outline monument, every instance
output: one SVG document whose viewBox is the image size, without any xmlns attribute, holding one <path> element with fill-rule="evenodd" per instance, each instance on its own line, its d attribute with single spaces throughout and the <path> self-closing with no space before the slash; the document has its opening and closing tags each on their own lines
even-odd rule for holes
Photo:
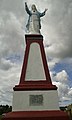
<svg viewBox="0 0 72 120">
<path fill-rule="evenodd" d="M 24 58 L 21 74 L 19 85 L 15 85 L 14 89 L 13 87 L 14 92 L 13 93 L 13 97 L 12 112 L 6 114 L 6 116 L 2 119 L 5 120 L 42 120 L 69 120 L 68 116 L 66 112 L 60 111 L 59 107 L 58 98 L 57 88 L 56 86 L 52 84 L 51 78 L 49 72 L 48 66 L 47 64 L 46 57 L 43 44 L 43 37 L 40 32 L 41 25 L 40 22 L 40 17 L 46 14 L 47 8 L 43 13 L 39 13 L 37 10 L 35 5 L 32 5 L 32 11 L 29 10 L 27 4 L 28 3 L 25 3 L 25 7 L 28 14 L 29 14 L 29 18 L 28 22 L 27 27 L 30 33 L 25 35 L 26 45 L 25 53 Z"/>
</svg>

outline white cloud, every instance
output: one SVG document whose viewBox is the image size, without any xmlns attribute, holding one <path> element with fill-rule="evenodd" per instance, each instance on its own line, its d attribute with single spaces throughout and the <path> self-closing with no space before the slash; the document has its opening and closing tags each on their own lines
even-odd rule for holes
<svg viewBox="0 0 72 120">
<path fill-rule="evenodd" d="M 71 87 L 68 93 L 68 94 L 72 99 L 72 89 Z"/>
<path fill-rule="evenodd" d="M 72 51 L 71 47 L 72 43 L 72 38 L 71 40 L 72 36 L 72 25 L 71 27 L 72 23 L 71 20 L 72 14 L 71 9 L 72 9 L 71 5 L 72 7 L 72 2 L 70 1 L 65 0 L 64 2 L 64 0 L 61 2 L 60 0 L 56 1 L 58 0 L 53 0 L 55 1 L 51 1 L 53 2 L 48 4 L 48 5 L 50 4 L 51 6 L 48 14 L 48 11 L 45 18 L 44 17 L 43 28 L 45 29 L 42 29 L 42 33 L 48 37 L 46 38 L 45 39 L 48 45 L 49 45 L 51 46 L 47 47 L 47 54 L 53 57 L 57 57 L 62 58 L 72 57 Z M 70 10 L 70 14 L 69 12 Z"/>
<path fill-rule="evenodd" d="M 0 84 L 1 82 L 0 88 L 0 92 L 1 96 L 0 97 L 1 99 L 0 104 L 10 104 L 11 106 L 12 102 L 12 100 L 13 92 L 12 94 L 13 88 L 16 84 L 19 84 L 20 73 L 21 71 L 20 72 L 21 68 L 21 65 L 15 64 L 11 67 L 13 68 L 8 69 L 7 71 L 3 70 L 0 70 Z"/>
<path fill-rule="evenodd" d="M 1 63 L 0 69 L 8 70 L 9 69 L 13 66 L 13 63 L 10 62 L 10 60 L 7 60 L 3 58 L 2 57 L 1 61 L 0 65 Z"/>
<path fill-rule="evenodd" d="M 21 61 L 16 60 L 14 59 L 20 59 L 16 56 L 23 56 L 24 48 L 25 45 L 24 40 L 24 32 L 25 32 L 22 27 L 22 20 L 19 21 L 17 18 L 17 17 L 13 11 L 8 11 L 2 10 L 4 11 L 0 11 L 1 14 L 0 19 L 0 29 L 1 27 L 0 32 L 0 84 L 1 82 L 0 87 L 0 104 L 12 104 L 12 96 L 13 86 L 14 88 L 15 84 L 18 84 L 21 70 Z M 17 63 L 16 61 L 17 61 L 19 62 Z M 22 58 L 23 60 L 23 57 Z"/>
<path fill-rule="evenodd" d="M 72 90 L 69 86 L 69 78 L 67 72 L 64 70 L 60 71 L 62 72 L 54 73 L 52 71 L 51 76 L 53 81 L 53 85 L 54 83 L 58 88 L 58 93 L 60 104 L 61 105 L 66 105 L 67 104 L 68 106 L 69 102 L 71 105 L 72 97 L 71 96 Z M 66 103 L 64 103 L 64 101 L 69 101 Z"/>
<path fill-rule="evenodd" d="M 56 80 L 62 83 L 67 83 L 68 81 L 68 76 L 65 70 L 63 70 L 56 75 Z"/>
</svg>

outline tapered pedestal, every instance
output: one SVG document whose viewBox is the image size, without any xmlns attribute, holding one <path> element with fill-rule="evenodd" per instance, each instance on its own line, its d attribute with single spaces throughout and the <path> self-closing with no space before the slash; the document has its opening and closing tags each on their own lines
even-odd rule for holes
<svg viewBox="0 0 72 120">
<path fill-rule="evenodd" d="M 68 115 L 67 116 L 66 112 L 60 111 L 59 108 L 58 97 L 57 88 L 56 86 L 52 84 L 50 76 L 46 59 L 43 43 L 43 36 L 41 35 L 27 35 L 25 36 L 26 44 L 26 48 L 25 53 L 22 70 L 20 80 L 19 85 L 17 85 L 12 89 L 14 90 L 13 95 L 13 99 L 12 112 L 7 114 L 6 115 L 3 119 L 4 120 L 69 120 Z"/>
<path fill-rule="evenodd" d="M 26 40 L 26 48 L 24 60 L 22 70 L 20 81 L 19 85 L 17 85 L 14 87 L 13 102 L 13 111 L 34 111 L 52 110 L 59 110 L 58 99 L 57 88 L 54 84 L 53 86 L 51 80 L 50 76 L 46 59 L 43 43 L 43 36 L 41 35 L 27 35 L 25 36 Z"/>
</svg>

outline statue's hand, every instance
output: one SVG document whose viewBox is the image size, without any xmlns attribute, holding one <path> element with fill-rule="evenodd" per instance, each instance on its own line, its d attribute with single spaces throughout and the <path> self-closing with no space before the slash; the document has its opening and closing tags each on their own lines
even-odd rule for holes
<svg viewBox="0 0 72 120">
<path fill-rule="evenodd" d="M 27 2 L 25 2 L 25 5 L 27 5 Z"/>
<path fill-rule="evenodd" d="M 45 13 L 47 10 L 49 9 L 45 9 Z"/>
</svg>

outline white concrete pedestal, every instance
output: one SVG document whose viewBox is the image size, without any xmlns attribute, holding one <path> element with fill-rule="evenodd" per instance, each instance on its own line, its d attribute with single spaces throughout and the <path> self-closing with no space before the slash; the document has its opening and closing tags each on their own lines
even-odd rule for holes
<svg viewBox="0 0 72 120">
<path fill-rule="evenodd" d="M 58 99 L 58 97 L 57 90 L 49 90 L 51 91 L 47 90 L 43 91 L 45 90 L 41 91 L 14 91 L 13 98 L 13 111 L 36 111 L 51 110 L 59 110 Z"/>
</svg>

